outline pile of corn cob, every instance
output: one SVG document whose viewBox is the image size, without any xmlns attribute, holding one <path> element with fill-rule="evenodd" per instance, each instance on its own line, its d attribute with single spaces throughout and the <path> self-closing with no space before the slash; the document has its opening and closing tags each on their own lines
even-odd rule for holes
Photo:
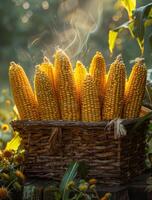
<svg viewBox="0 0 152 200">
<path fill-rule="evenodd" d="M 9 75 L 10 83 L 15 103 L 19 113 L 20 119 L 37 120 L 64 120 L 92 122 L 95 122 L 103 120 L 110 120 L 120 118 L 128 119 L 129 118 L 135 118 L 139 117 L 142 101 L 143 100 L 146 82 L 146 73 L 147 75 L 145 64 L 140 60 L 137 61 L 133 67 L 129 77 L 127 80 L 125 66 L 121 56 L 118 56 L 111 65 L 107 74 L 106 71 L 106 64 L 103 55 L 99 52 L 96 53 L 91 62 L 88 73 L 84 65 L 79 61 L 76 64 L 74 71 L 73 70 L 70 60 L 63 50 L 57 50 L 55 54 L 54 66 L 45 56 L 43 63 L 37 66 L 36 67 L 34 78 L 34 92 L 25 73 L 21 66 L 13 62 L 10 63 Z"/>
</svg>

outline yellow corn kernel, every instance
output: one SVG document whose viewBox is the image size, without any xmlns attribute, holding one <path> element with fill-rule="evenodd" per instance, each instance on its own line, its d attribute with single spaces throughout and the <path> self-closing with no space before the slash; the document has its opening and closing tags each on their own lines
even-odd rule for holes
<svg viewBox="0 0 152 200">
<path fill-rule="evenodd" d="M 53 74 L 52 69 L 52 64 L 48 62 L 44 61 L 46 62 L 41 64 L 42 65 L 37 66 L 35 74 L 34 83 L 35 81 L 35 91 L 37 99 L 39 106 L 41 117 L 42 120 L 58 120 L 60 119 L 60 115 L 58 105 L 56 94 L 54 86 Z"/>
<path fill-rule="evenodd" d="M 41 71 L 45 71 L 47 74 L 48 72 L 48 74 L 53 82 L 54 82 L 53 71 L 53 65 L 47 57 L 45 56 L 43 59 L 43 64 L 42 62 L 39 66 L 41 70 Z"/>
<path fill-rule="evenodd" d="M 82 121 L 89 122 L 96 122 L 101 120 L 100 109 L 100 103 L 98 94 L 96 85 L 94 81 L 92 76 L 89 73 L 86 77 L 86 78 L 83 83 L 82 92 Z"/>
<path fill-rule="evenodd" d="M 80 105 L 81 103 L 81 91 L 83 82 L 86 76 L 87 71 L 84 65 L 79 61 L 77 61 L 75 70 L 74 71 L 74 77 L 76 85 L 77 95 L 79 103 Z"/>
<path fill-rule="evenodd" d="M 63 120 L 67 120 L 76 121 L 80 119 L 80 114 L 78 102 L 76 94 L 76 87 L 74 79 L 73 71 L 72 66 L 68 57 L 62 50 L 58 50 L 55 55 L 55 62 L 54 67 L 55 65 L 55 83 L 57 90 L 59 102 L 60 107 L 61 117 Z"/>
<path fill-rule="evenodd" d="M 38 104 L 31 86 L 27 77 L 22 67 L 19 65 L 13 62 L 11 62 L 9 70 L 9 76 L 10 84 L 12 91 L 15 103 L 19 114 L 21 119 L 32 120 L 36 120 L 40 119 L 38 109 Z"/>
<path fill-rule="evenodd" d="M 133 67 L 126 86 L 125 93 L 125 97 L 123 114 L 123 118 L 135 118 L 139 117 L 140 112 L 142 103 L 142 101 L 144 97 L 146 82 L 147 72 L 145 64 L 144 65 L 143 61 L 137 61 Z"/>
<path fill-rule="evenodd" d="M 38 65 L 41 71 L 43 71 L 47 73 L 50 78 L 53 85 L 55 91 L 55 82 L 54 78 L 55 80 L 54 73 L 54 66 L 53 65 L 47 57 L 46 56 L 43 58 L 43 62 L 39 65 Z"/>
<path fill-rule="evenodd" d="M 106 85 L 104 101 L 102 113 L 102 119 L 105 120 L 110 120 L 121 117 L 123 105 L 124 98 L 124 94 L 126 77 L 125 65 L 124 64 L 121 56 L 118 56 L 115 61 L 111 64 Z"/>
<path fill-rule="evenodd" d="M 99 53 L 98 51 L 97 51 L 91 62 L 89 71 L 92 76 L 93 76 L 95 83 L 97 87 L 98 92 L 101 103 L 102 105 L 104 96 L 105 91 L 106 77 L 106 67 L 105 60 L 103 56 L 100 51 Z"/>
</svg>

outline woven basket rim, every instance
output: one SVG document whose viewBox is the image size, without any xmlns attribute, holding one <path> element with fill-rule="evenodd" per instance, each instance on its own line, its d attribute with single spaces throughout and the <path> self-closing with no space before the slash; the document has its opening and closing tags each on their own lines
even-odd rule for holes
<svg viewBox="0 0 152 200">
<path fill-rule="evenodd" d="M 89 122 L 75 121 L 56 120 L 55 121 L 53 120 L 15 120 L 10 123 L 13 126 L 17 126 L 24 125 L 25 127 L 28 126 L 40 126 L 61 127 L 92 127 L 106 127 L 110 121 L 93 122 Z M 138 122 L 141 117 L 134 119 L 121 119 L 124 121 L 120 122 L 125 126 L 134 124 Z"/>
</svg>

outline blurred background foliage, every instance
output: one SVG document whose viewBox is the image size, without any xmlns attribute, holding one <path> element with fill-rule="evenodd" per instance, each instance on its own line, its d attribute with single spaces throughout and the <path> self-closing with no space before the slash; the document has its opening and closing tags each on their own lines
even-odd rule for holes
<svg viewBox="0 0 152 200">
<path fill-rule="evenodd" d="M 10 96 L 9 90 L 5 89 L 3 89 L 0 94 L 0 152 L 1 154 L 1 150 L 4 149 L 11 150 L 9 149 L 17 150 L 20 144 L 21 138 L 20 140 L 19 134 L 13 131 L 10 125 L 10 121 L 17 119 L 18 115 L 17 114 L 16 109 L 14 106 L 14 104 Z"/>
<path fill-rule="evenodd" d="M 8 84 L 8 75 L 7 77 L 9 62 L 13 60 L 21 64 L 25 69 L 31 78 L 35 65 L 42 61 L 43 54 L 47 56 L 53 61 L 53 52 L 59 47 L 64 49 L 70 56 L 74 64 L 76 59 L 81 59 L 87 67 L 88 66 L 92 55 L 94 54 L 96 50 L 101 50 L 106 58 L 108 66 L 117 54 L 122 53 L 125 62 L 129 73 L 131 66 L 130 61 L 141 55 L 137 42 L 131 39 L 127 30 L 121 33 L 116 42 L 116 47 L 113 55 L 110 55 L 108 44 L 108 35 L 109 29 L 113 29 L 123 23 L 127 17 L 127 13 L 124 8 L 120 8 L 117 0 L 39 0 L 35 1 L 31 0 L 6 0 L 4 1 L 0 1 L 0 76 L 0 88 L 5 88 Z M 149 42 L 147 37 L 145 37 L 145 50 L 144 55 L 148 68 L 151 68 L 152 64 L 152 53 Z M 137 7 L 148 4 L 152 0 L 137 0 Z M 148 29 L 146 35 L 152 30 Z"/>
</svg>

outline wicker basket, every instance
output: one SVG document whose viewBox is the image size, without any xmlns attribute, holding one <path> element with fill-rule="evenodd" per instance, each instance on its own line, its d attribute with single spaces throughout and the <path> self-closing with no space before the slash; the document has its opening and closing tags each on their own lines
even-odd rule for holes
<svg viewBox="0 0 152 200">
<path fill-rule="evenodd" d="M 56 180 L 60 180 L 66 169 L 68 164 L 72 161 L 85 161 L 89 167 L 89 177 L 97 178 L 100 184 L 109 185 L 118 185 L 126 183 L 143 172 L 145 168 L 145 124 L 133 131 L 131 131 L 133 126 L 138 120 L 124 120 L 122 123 L 127 131 L 127 135 L 116 139 L 114 136 L 114 127 L 107 131 L 106 127 L 108 122 L 91 123 L 77 122 L 53 121 L 13 121 L 12 125 L 15 131 L 19 131 L 21 135 L 23 144 L 26 151 L 25 168 L 25 172 L 29 177 L 50 178 Z"/>
</svg>

